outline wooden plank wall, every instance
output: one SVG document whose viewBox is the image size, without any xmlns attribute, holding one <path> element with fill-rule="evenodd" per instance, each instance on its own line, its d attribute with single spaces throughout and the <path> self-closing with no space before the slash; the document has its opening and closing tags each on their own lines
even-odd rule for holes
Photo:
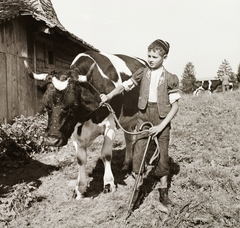
<svg viewBox="0 0 240 228">
<path fill-rule="evenodd" d="M 37 35 L 36 38 L 35 42 L 36 56 L 36 62 L 37 66 L 36 68 L 37 72 L 42 73 L 47 73 L 55 69 L 56 70 L 68 70 L 74 58 L 79 54 L 78 50 L 71 49 L 66 46 L 60 44 L 55 41 L 40 35 Z M 48 62 L 47 56 L 48 50 L 49 50 L 53 51 L 54 55 L 54 64 L 50 65 Z M 61 42 L 60 38 L 57 42 Z"/>
<path fill-rule="evenodd" d="M 28 76 L 25 68 L 23 62 L 25 58 L 20 58 L 18 59 L 19 63 L 18 65 L 19 67 L 19 72 L 24 72 L 18 75 L 18 91 L 19 97 L 18 95 L 19 105 L 19 113 L 25 116 L 30 116 L 35 114 L 37 109 L 37 92 L 36 85 L 35 81 Z"/>
<path fill-rule="evenodd" d="M 1 104 L 0 113 L 0 123 L 4 123 L 6 118 L 6 120 L 11 123 L 13 119 L 17 116 L 22 115 L 26 116 L 33 115 L 36 110 L 36 86 L 34 86 L 35 82 L 32 80 L 29 84 L 29 79 L 27 76 L 27 72 L 24 66 L 23 60 L 28 58 L 28 45 L 26 24 L 20 17 L 15 19 L 7 22 L 0 25 L 0 31 L 3 35 L 0 36 L 0 70 L 1 68 L 0 77 L 1 88 L 0 95 L 0 100 Z"/>
<path fill-rule="evenodd" d="M 9 54 L 7 54 L 7 92 L 8 110 L 8 120 L 12 120 L 14 117 L 18 115 L 19 106 L 18 99 L 18 80 L 17 75 L 18 77 L 17 64 L 17 56 Z"/>
<path fill-rule="evenodd" d="M 8 122 L 12 122 L 15 117 L 20 115 L 29 116 L 33 115 L 40 111 L 42 107 L 41 100 L 43 93 L 37 90 L 37 82 L 31 79 L 27 75 L 27 70 L 25 69 L 23 61 L 27 59 L 31 67 L 36 70 L 36 73 L 49 73 L 53 70 L 68 70 L 73 59 L 81 52 L 85 51 L 85 48 L 77 45 L 62 35 L 56 33 L 53 35 L 45 34 L 41 32 L 37 33 L 40 23 L 35 21 L 32 17 L 19 17 L 1 24 L 0 25 L 0 83 L 1 87 L 0 92 L 0 123 L 4 122 L 6 118 Z M 50 62 L 48 55 L 53 57 Z"/>
<path fill-rule="evenodd" d="M 6 121 L 8 116 L 8 112 L 7 95 L 7 77 L 6 60 L 6 54 L 4 53 L 0 53 L 0 83 L 1 87 L 0 92 L 0 123 L 2 123 Z"/>
</svg>

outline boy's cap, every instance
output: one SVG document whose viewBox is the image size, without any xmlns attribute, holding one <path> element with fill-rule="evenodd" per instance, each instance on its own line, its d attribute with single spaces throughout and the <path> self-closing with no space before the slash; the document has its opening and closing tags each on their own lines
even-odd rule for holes
<svg viewBox="0 0 240 228">
<path fill-rule="evenodd" d="M 165 51 L 167 55 L 168 53 L 170 48 L 170 44 L 166 41 L 160 40 L 162 39 L 158 39 L 153 42 L 154 43 L 158 43 Z"/>
</svg>

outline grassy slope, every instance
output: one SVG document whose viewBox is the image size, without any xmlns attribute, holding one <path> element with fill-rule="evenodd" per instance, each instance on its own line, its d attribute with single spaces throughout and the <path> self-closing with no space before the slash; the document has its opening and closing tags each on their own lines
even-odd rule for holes
<svg viewBox="0 0 240 228">
<path fill-rule="evenodd" d="M 240 144 L 239 140 L 240 126 L 240 91 L 235 91 L 227 94 L 217 93 L 212 95 L 202 94 L 198 97 L 183 95 L 180 102 L 180 110 L 172 122 L 172 135 L 170 145 L 170 155 L 174 162 L 180 166 L 179 174 L 173 176 L 169 195 L 175 204 L 168 215 L 158 210 L 158 192 L 155 188 L 145 199 L 139 209 L 135 210 L 125 224 L 126 212 L 132 188 L 122 183 L 123 175 L 120 168 L 122 163 L 124 149 L 123 134 L 119 132 L 114 148 L 114 154 L 112 163 L 114 176 L 118 181 L 118 190 L 113 194 L 98 194 L 94 197 L 89 197 L 80 201 L 70 200 L 73 187 L 67 188 L 66 183 L 76 182 L 76 162 L 72 162 L 58 171 L 54 171 L 51 175 L 41 178 L 42 183 L 35 193 L 45 195 L 46 199 L 39 203 L 34 203 L 30 209 L 26 211 L 14 221 L 10 222 L 9 227 L 25 227 L 26 223 L 30 227 L 112 227 L 116 228 L 127 227 L 172 227 L 238 227 L 240 223 L 240 199 L 239 195 L 240 189 Z M 100 155 L 99 150 L 102 140 L 100 136 L 92 145 L 88 157 L 87 171 L 89 175 L 89 180 L 94 180 L 89 191 L 101 190 L 101 182 L 103 167 L 101 162 L 97 163 Z M 69 158 L 70 154 L 63 151 L 70 150 L 73 157 L 75 153 L 71 144 L 61 149 L 56 155 L 50 152 L 44 159 L 48 161 L 52 157 L 62 161 L 64 157 Z"/>
<path fill-rule="evenodd" d="M 239 175 L 240 171 L 240 143 L 239 139 L 240 131 L 240 91 L 236 91 L 227 94 L 217 93 L 211 96 L 204 94 L 198 97 L 183 95 L 180 104 L 181 107 L 179 113 L 173 121 L 172 136 L 170 151 L 170 156 L 180 164 L 180 173 L 174 178 L 171 196 L 176 197 L 178 208 L 175 212 L 177 218 L 171 225 L 177 222 L 182 225 L 191 222 L 199 224 L 209 221 L 215 227 L 237 227 L 240 222 L 240 199 L 239 195 L 240 189 L 240 179 Z"/>
<path fill-rule="evenodd" d="M 168 215 L 163 213 L 158 210 L 158 192 L 155 188 L 145 199 L 140 208 L 136 210 L 128 220 L 126 227 L 199 227 L 238 227 L 240 223 L 240 199 L 239 195 L 240 189 L 240 143 L 239 139 L 240 131 L 240 91 L 236 91 L 226 94 L 216 93 L 211 96 L 208 94 L 202 94 L 196 98 L 191 95 L 183 95 L 180 102 L 180 109 L 177 115 L 172 122 L 172 130 L 170 146 L 170 156 L 176 164 L 180 166 L 180 170 L 178 174 L 173 176 L 169 195 L 175 204 Z M 115 219 L 112 221 L 106 221 L 101 225 L 112 227 L 122 227 L 124 215 L 126 214 L 126 203 L 128 203 L 128 199 L 121 203 L 126 196 L 130 197 L 131 189 L 120 188 L 114 200 L 120 206 L 117 210 Z M 122 143 L 121 136 L 119 144 Z"/>
</svg>

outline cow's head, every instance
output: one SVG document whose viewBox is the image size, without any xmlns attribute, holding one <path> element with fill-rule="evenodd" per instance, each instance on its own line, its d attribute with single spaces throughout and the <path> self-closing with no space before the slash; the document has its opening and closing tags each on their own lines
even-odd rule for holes
<svg viewBox="0 0 240 228">
<path fill-rule="evenodd" d="M 87 83 L 82 83 L 75 77 L 74 72 L 70 71 L 64 74 L 60 72 L 52 75 L 48 74 L 37 74 L 31 71 L 26 62 L 25 61 L 25 65 L 28 70 L 29 76 L 37 80 L 47 80 L 49 84 L 43 98 L 43 102 L 46 109 L 48 113 L 48 125 L 44 137 L 44 142 L 46 145 L 55 146 L 59 147 L 67 144 L 68 140 L 73 132 L 76 125 L 79 122 L 83 123 L 87 115 L 97 109 L 99 104 L 91 91 L 91 89 Z"/>
</svg>

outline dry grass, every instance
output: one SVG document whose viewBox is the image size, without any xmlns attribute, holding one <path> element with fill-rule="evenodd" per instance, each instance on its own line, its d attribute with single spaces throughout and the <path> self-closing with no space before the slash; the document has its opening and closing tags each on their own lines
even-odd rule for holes
<svg viewBox="0 0 240 228">
<path fill-rule="evenodd" d="M 173 176 L 169 195 L 176 205 L 170 209 L 168 214 L 161 212 L 158 207 L 158 192 L 155 188 L 148 194 L 139 208 L 134 211 L 127 221 L 125 221 L 128 204 L 132 189 L 123 183 L 123 175 L 120 169 L 123 159 L 124 145 L 122 131 L 118 133 L 113 155 L 113 172 L 118 183 L 118 191 L 113 194 L 101 194 L 103 165 L 98 161 L 100 154 L 99 149 L 102 142 L 101 136 L 92 144 L 88 158 L 87 171 L 89 175 L 89 183 L 88 196 L 80 202 L 71 199 L 72 194 L 65 184 L 70 183 L 77 178 L 76 161 L 67 162 L 74 153 L 72 145 L 63 148 L 53 157 L 52 152 L 41 157 L 42 161 L 47 161 L 47 164 L 62 166 L 60 170 L 56 170 L 51 174 L 41 178 L 42 184 L 35 190 L 24 188 L 31 193 L 30 202 L 32 206 L 31 210 L 20 205 L 16 199 L 14 205 L 21 209 L 21 215 L 13 221 L 6 223 L 11 227 L 17 226 L 22 227 L 112 227 L 116 228 L 129 227 L 172 227 L 238 227 L 240 223 L 240 199 L 239 195 L 240 189 L 240 143 L 239 139 L 240 131 L 240 90 L 225 94 L 216 93 L 211 96 L 206 95 L 195 97 L 188 95 L 182 95 L 179 112 L 172 122 L 172 129 L 170 147 L 170 156 L 176 164 L 180 166 L 179 174 Z M 47 199 L 37 203 L 39 195 L 44 195 Z M 12 192 L 19 196 L 18 192 L 26 194 L 18 189 Z M 28 198 L 22 197 L 24 203 L 29 202 Z M 50 158 L 56 162 L 51 163 Z"/>
<path fill-rule="evenodd" d="M 236 227 L 240 222 L 240 206 L 239 189 L 240 179 L 239 175 L 240 167 L 240 153 L 239 155 L 240 143 L 239 139 L 240 131 L 240 116 L 239 118 L 240 108 L 239 104 L 240 98 L 240 90 L 235 92 L 223 94 L 217 93 L 210 96 L 201 96 L 197 97 L 187 96 L 183 96 L 181 100 L 181 108 L 173 123 L 172 137 L 170 153 L 174 160 L 178 161 L 181 168 L 179 173 L 174 180 L 174 185 L 173 189 L 176 193 L 174 194 L 178 203 L 178 209 L 179 227 L 181 223 L 185 227 L 186 223 L 193 224 L 200 224 L 208 221 L 206 225 L 212 225 L 212 227 Z M 197 221 L 196 216 L 200 215 L 209 219 Z M 170 220 L 168 224 L 175 225 Z M 181 207 L 185 210 L 179 210 Z M 191 208 L 194 205 L 198 206 Z"/>
</svg>

